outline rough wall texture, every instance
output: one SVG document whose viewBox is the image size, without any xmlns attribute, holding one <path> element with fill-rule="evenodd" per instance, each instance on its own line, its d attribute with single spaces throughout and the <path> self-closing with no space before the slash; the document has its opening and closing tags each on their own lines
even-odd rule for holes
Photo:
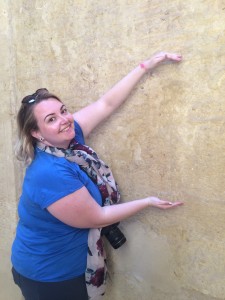
<svg viewBox="0 0 225 300">
<path fill-rule="evenodd" d="M 184 62 L 178 66 L 169 65 L 161 67 L 154 72 L 153 77 L 145 78 L 133 92 L 128 102 L 91 136 L 89 142 L 111 166 L 121 187 L 124 201 L 146 196 L 152 194 L 173 200 L 183 200 L 186 205 L 174 211 L 164 212 L 151 209 L 121 224 L 128 238 L 127 245 L 116 251 L 109 249 L 109 268 L 111 276 L 105 300 L 149 300 L 202 300 L 225 299 L 225 256 L 224 252 L 225 244 L 224 168 L 225 160 L 224 147 L 225 115 L 225 57 L 224 53 L 225 43 L 225 0 L 184 1 L 174 0 L 163 1 L 149 0 L 84 1 L 2 0 L 0 4 L 1 20 L 1 111 L 1 140 L 0 207 L 1 211 L 0 228 L 1 239 L 0 300 L 21 300 L 20 292 L 13 284 L 10 273 L 10 249 L 16 225 L 16 208 L 23 170 L 13 159 L 13 142 L 15 138 L 15 114 L 19 106 L 21 97 L 41 87 L 46 87 L 63 98 L 72 111 L 92 102 L 144 58 L 159 50 L 169 50 L 183 53 Z"/>
</svg>

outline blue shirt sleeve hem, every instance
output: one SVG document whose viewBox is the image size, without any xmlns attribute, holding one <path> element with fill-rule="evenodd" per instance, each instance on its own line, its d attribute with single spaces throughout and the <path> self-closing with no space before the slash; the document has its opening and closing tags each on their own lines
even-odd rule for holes
<svg viewBox="0 0 225 300">
<path fill-rule="evenodd" d="M 53 196 L 52 198 L 51 196 L 49 200 L 44 202 L 45 203 L 41 205 L 42 210 L 43 209 L 45 209 L 52 204 L 57 201 L 69 195 L 82 188 L 83 186 L 83 184 L 80 184 L 80 186 L 76 186 L 76 188 L 74 189 L 67 190 L 61 193 L 57 193 L 59 194 Z"/>
</svg>

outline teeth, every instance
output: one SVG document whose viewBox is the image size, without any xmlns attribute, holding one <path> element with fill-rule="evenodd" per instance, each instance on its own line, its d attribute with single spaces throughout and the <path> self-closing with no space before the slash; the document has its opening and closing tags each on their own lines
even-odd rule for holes
<svg viewBox="0 0 225 300">
<path fill-rule="evenodd" d="M 65 132 L 69 130 L 70 126 L 67 127 L 60 132 Z"/>
</svg>

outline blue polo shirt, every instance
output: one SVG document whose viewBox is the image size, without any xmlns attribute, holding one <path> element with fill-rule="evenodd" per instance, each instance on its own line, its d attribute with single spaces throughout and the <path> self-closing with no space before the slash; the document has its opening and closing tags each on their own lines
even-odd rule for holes
<svg viewBox="0 0 225 300">
<path fill-rule="evenodd" d="M 76 163 L 70 162 L 64 158 L 57 157 L 42 151 L 37 148 L 35 151 L 35 158 L 29 167 L 27 168 L 23 183 L 22 192 L 19 202 L 18 209 L 19 220 L 15 238 L 12 248 L 12 263 L 17 272 L 28 278 L 38 281 L 51 282 L 61 281 L 71 279 L 84 274 L 86 268 L 88 229 L 74 228 L 63 223 L 48 212 L 47 207 L 51 204 L 85 186 L 98 204 L 101 205 L 102 201 L 101 195 L 98 188 L 86 174 L 79 167 Z M 75 121 L 75 130 L 76 134 L 75 138 L 79 143 L 84 144 L 84 140 L 82 131 L 79 125 Z"/>
</svg>

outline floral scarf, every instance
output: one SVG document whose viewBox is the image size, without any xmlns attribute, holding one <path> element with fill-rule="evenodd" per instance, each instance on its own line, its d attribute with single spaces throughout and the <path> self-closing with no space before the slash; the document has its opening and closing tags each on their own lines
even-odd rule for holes
<svg viewBox="0 0 225 300">
<path fill-rule="evenodd" d="M 100 160 L 95 151 L 86 145 L 82 145 L 73 140 L 70 144 L 68 149 L 65 149 L 47 146 L 40 142 L 37 145 L 41 150 L 50 154 L 60 157 L 64 157 L 68 160 L 77 163 L 80 167 L 92 180 L 98 187 L 102 197 L 103 206 L 112 205 L 120 201 L 120 195 L 117 184 L 109 167 L 101 160 Z M 89 229 L 88 242 L 87 267 L 85 273 L 87 290 L 88 294 L 90 300 L 96 300 L 105 293 L 107 272 L 106 261 L 106 257 L 101 236 L 101 228 L 97 229 Z"/>
</svg>

